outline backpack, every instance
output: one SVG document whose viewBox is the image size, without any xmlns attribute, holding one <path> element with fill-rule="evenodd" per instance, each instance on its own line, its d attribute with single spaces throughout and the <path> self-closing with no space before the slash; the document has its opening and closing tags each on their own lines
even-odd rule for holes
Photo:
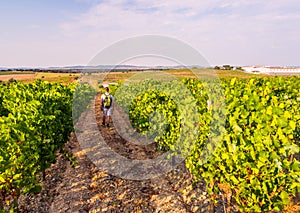
<svg viewBox="0 0 300 213">
<path fill-rule="evenodd" d="M 111 95 L 107 94 L 109 95 L 105 94 L 105 97 L 103 101 L 103 106 L 106 108 L 110 108 L 111 107 L 112 101 Z"/>
</svg>

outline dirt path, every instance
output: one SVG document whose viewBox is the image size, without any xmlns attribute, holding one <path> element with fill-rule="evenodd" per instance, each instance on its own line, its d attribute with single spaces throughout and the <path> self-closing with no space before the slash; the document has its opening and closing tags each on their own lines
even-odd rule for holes
<svg viewBox="0 0 300 213">
<path fill-rule="evenodd" d="M 57 163 L 47 170 L 46 180 L 44 182 L 44 188 L 40 194 L 27 196 L 20 199 L 21 208 L 21 212 L 76 212 L 80 213 L 91 212 L 194 212 L 223 212 L 222 204 L 218 208 L 213 208 L 208 199 L 204 183 L 199 183 L 197 187 L 193 186 L 191 176 L 183 164 L 181 164 L 174 170 L 168 173 L 149 180 L 138 180 L 140 181 L 122 179 L 103 172 L 91 162 L 79 145 L 75 134 L 72 134 L 70 141 L 67 145 L 68 149 L 76 156 L 78 163 L 74 170 L 62 156 L 58 158 Z M 99 125 L 99 130 L 111 148 L 127 158 L 137 158 L 141 159 L 152 158 L 158 154 L 154 145 L 146 146 L 140 146 L 128 143 L 118 135 L 115 128 L 110 129 Z M 100 125 L 101 115 L 99 105 L 95 104 L 96 122 Z M 97 99 L 95 103 L 101 103 Z"/>
</svg>

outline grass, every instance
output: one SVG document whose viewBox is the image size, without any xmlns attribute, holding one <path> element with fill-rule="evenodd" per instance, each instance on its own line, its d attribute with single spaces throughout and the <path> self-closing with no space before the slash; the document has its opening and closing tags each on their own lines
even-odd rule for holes
<svg viewBox="0 0 300 213">
<path fill-rule="evenodd" d="M 11 75 L 26 74 L 35 74 L 35 72 L 27 71 L 2 71 L 4 72 L 0 72 L 0 75 Z"/>
<path fill-rule="evenodd" d="M 139 78 L 146 79 L 156 79 L 160 80 L 174 78 L 174 77 L 179 79 L 188 78 L 198 78 L 210 76 L 222 78 L 234 78 L 232 77 L 241 78 L 250 78 L 254 76 L 257 77 L 263 77 L 268 75 L 255 74 L 251 74 L 236 70 L 225 70 L 203 69 L 177 69 L 175 70 L 167 70 L 159 71 L 151 70 L 147 71 L 119 72 L 112 72 L 87 75 L 87 77 L 96 80 L 106 82 L 120 82 L 130 79 L 134 79 L 138 80 Z M 36 79 L 47 80 L 45 81 L 54 82 L 69 83 L 73 81 L 80 76 L 80 74 L 64 73 L 39 72 L 35 78 L 29 79 L 19 80 L 24 83 L 28 83 L 32 82 Z M 34 74 L 34 72 L 1 72 L 0 75 L 5 75 L 26 74 Z"/>
<path fill-rule="evenodd" d="M 234 77 L 239 78 L 243 78 L 260 77 L 265 77 L 270 75 L 262 74 L 252 74 L 241 71 L 235 70 L 216 70 L 216 72 L 220 79 L 221 78 L 230 78 Z"/>
<path fill-rule="evenodd" d="M 30 79 L 25 80 L 21 81 L 24 83 L 28 83 L 32 82 L 36 79 L 39 79 L 51 82 L 55 82 L 68 83 L 72 82 L 76 79 L 75 78 L 80 76 L 80 74 L 62 73 L 55 73 L 43 72 L 39 72 L 36 77 L 35 79 Z"/>
<path fill-rule="evenodd" d="M 198 76 L 211 76 L 221 78 L 234 78 L 232 77 L 241 78 L 250 78 L 255 76 L 256 77 L 263 77 L 267 75 L 258 74 L 260 75 L 247 73 L 246 72 L 235 70 L 225 70 L 205 69 L 181 69 L 179 70 L 169 70 L 168 72 L 173 75 L 177 76 L 180 78 L 184 78 L 186 77 L 191 78 L 195 78 Z"/>
<path fill-rule="evenodd" d="M 203 77 L 211 76 L 226 79 L 235 77 L 238 78 L 264 77 L 269 75 L 258 74 L 254 74 L 246 73 L 242 71 L 234 70 L 225 70 L 203 69 L 177 69 L 175 70 L 171 70 L 159 71 L 157 75 L 153 76 L 155 75 L 152 74 L 158 71 L 130 72 L 111 72 L 101 76 L 101 79 L 105 79 L 102 81 L 113 82 L 123 81 L 130 78 L 134 79 L 136 75 L 143 73 L 142 74 L 144 79 L 150 78 L 157 79 L 161 79 L 159 78 L 160 74 L 163 78 L 168 78 L 166 74 L 170 74 L 170 75 L 179 79 L 188 78 L 198 78 L 198 76 L 205 76 Z"/>
</svg>

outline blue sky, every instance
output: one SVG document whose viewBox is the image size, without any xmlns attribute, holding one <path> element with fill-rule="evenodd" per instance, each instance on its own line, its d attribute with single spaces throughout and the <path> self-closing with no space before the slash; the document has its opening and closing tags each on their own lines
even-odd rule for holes
<svg viewBox="0 0 300 213">
<path fill-rule="evenodd" d="M 104 48 L 120 40 L 140 35 L 151 34 L 169 36 L 187 43 L 196 49 L 213 65 L 229 64 L 238 65 L 278 65 L 285 66 L 300 65 L 299 57 L 300 43 L 300 4 L 298 0 L 268 0 L 264 1 L 252 0 L 212 0 L 208 1 L 190 0 L 175 0 L 169 1 L 151 0 L 41 0 L 3 0 L 0 4 L 0 25 L 1 29 L 0 38 L 0 67 L 41 67 L 75 65 L 86 65 L 99 52 Z"/>
</svg>

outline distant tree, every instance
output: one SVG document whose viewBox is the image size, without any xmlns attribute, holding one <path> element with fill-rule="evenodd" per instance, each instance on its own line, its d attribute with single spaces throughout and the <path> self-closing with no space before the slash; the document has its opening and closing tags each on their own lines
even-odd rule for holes
<svg viewBox="0 0 300 213">
<path fill-rule="evenodd" d="M 214 69 L 219 70 L 220 70 L 220 67 L 219 66 L 215 66 Z"/>
<path fill-rule="evenodd" d="M 232 66 L 228 65 L 223 65 L 223 68 L 226 70 L 232 70 L 234 68 Z"/>
</svg>

